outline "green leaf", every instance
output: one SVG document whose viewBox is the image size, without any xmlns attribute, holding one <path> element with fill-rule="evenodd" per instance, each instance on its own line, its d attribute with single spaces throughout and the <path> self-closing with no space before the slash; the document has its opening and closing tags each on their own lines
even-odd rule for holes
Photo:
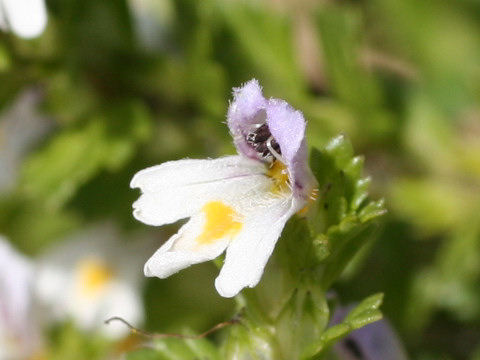
<svg viewBox="0 0 480 360">
<path fill-rule="evenodd" d="M 43 200 L 52 208 L 59 208 L 75 194 L 78 188 L 94 177 L 102 170 L 116 171 L 135 154 L 135 144 L 149 137 L 150 127 L 150 118 L 144 107 L 137 103 L 131 102 L 111 108 L 104 112 L 90 117 L 82 126 L 68 129 L 60 132 L 48 142 L 46 146 L 28 159 L 23 170 L 22 185 L 26 192 L 33 198 Z"/>
<path fill-rule="evenodd" d="M 332 326 L 323 333 L 319 340 L 312 343 L 303 353 L 301 358 L 306 359 L 317 358 L 318 356 L 326 354 L 333 344 L 350 333 L 354 330 L 379 320 L 382 318 L 382 314 L 378 309 L 382 303 L 383 299 L 383 294 L 375 294 L 365 299 L 350 312 L 341 323 Z"/>
<path fill-rule="evenodd" d="M 220 356 L 215 346 L 208 340 L 204 338 L 198 339 L 164 338 L 166 339 L 161 339 L 155 340 L 151 348 L 134 351 L 127 354 L 127 360 L 158 360 L 197 359 L 220 360 Z"/>
<path fill-rule="evenodd" d="M 254 290 L 248 290 L 243 292 L 245 302 L 240 305 L 247 307 L 246 316 L 255 320 L 250 329 L 257 328 L 274 329 L 273 334 L 267 336 L 275 339 L 276 345 L 272 351 L 278 351 L 286 359 L 297 359 L 306 351 L 309 356 L 313 356 L 353 330 L 380 318 L 381 314 L 378 309 L 382 300 L 382 295 L 373 296 L 364 300 L 349 316 L 344 323 L 325 331 L 328 322 L 329 312 L 325 295 L 333 282 L 337 280 L 347 266 L 364 245 L 373 239 L 376 226 L 375 219 L 384 213 L 383 201 L 369 201 L 367 192 L 370 179 L 362 177 L 363 157 L 354 156 L 352 145 L 344 135 L 332 139 L 322 150 L 312 150 L 311 165 L 320 187 L 319 196 L 307 218 L 293 217 L 287 224 L 266 269 L 261 282 Z M 305 349 L 313 349 L 311 354 Z"/>
<path fill-rule="evenodd" d="M 383 301 L 384 294 L 380 293 L 376 294 L 370 296 L 365 299 L 359 304 L 346 316 L 346 320 L 349 321 L 359 317 L 363 317 L 362 313 L 363 315 L 367 311 L 375 310 L 379 309 Z"/>
<path fill-rule="evenodd" d="M 269 326 L 261 326 L 247 314 L 250 310 L 246 307 L 242 313 L 241 323 L 229 328 L 229 332 L 222 346 L 222 359 L 250 359 L 254 360 L 269 359 L 275 359 L 280 358 L 274 337 L 273 327 Z"/>
<path fill-rule="evenodd" d="M 322 150 L 312 149 L 310 161 L 312 170 L 319 184 L 319 198 L 316 204 L 316 214 L 310 218 L 310 226 L 316 241 L 314 246 L 321 250 L 319 254 L 318 261 L 322 260 L 323 266 L 321 281 L 324 290 L 328 289 L 331 284 L 339 277 L 345 268 L 363 245 L 372 240 L 376 226 L 375 220 L 385 212 L 383 200 L 369 201 L 368 196 L 368 187 L 371 179 L 362 177 L 364 159 L 354 155 L 352 145 L 344 134 L 332 139 Z"/>
<path fill-rule="evenodd" d="M 275 334 L 279 345 L 280 351 L 286 359 L 297 359 L 304 349 L 321 336 L 323 331 L 327 325 L 329 312 L 326 302 L 325 295 L 316 288 L 300 288 L 292 293 L 291 298 L 284 305 L 283 311 L 279 315 L 275 322 Z"/>
<path fill-rule="evenodd" d="M 328 289 L 332 283 L 336 281 L 353 258 L 365 244 L 373 239 L 374 232 L 376 228 L 375 224 L 367 223 L 362 225 L 357 219 L 351 218 L 347 218 L 338 226 L 333 226 L 328 230 L 327 235 L 331 248 L 331 254 L 323 263 L 323 268 L 321 282 L 324 289 Z"/>
<path fill-rule="evenodd" d="M 108 354 L 112 347 L 112 341 L 107 339 L 98 332 L 93 331 L 88 333 L 79 330 L 73 322 L 69 321 L 59 325 L 53 329 L 50 337 L 50 341 L 46 356 L 51 360 L 81 360 L 85 359 L 98 360 L 107 358 Z"/>
</svg>

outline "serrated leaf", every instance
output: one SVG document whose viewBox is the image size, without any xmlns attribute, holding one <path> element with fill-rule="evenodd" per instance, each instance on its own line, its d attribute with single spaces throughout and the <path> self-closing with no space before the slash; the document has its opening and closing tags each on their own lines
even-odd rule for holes
<svg viewBox="0 0 480 360">
<path fill-rule="evenodd" d="M 342 169 L 346 167 L 351 161 L 353 154 L 353 149 L 352 145 L 345 135 L 341 134 L 330 141 L 325 147 L 324 152 L 330 156 L 334 161 L 336 167 Z"/>
<path fill-rule="evenodd" d="M 311 166 L 319 184 L 320 189 L 318 205 L 319 211 L 315 226 L 317 232 L 324 232 L 328 226 L 339 223 L 349 212 L 355 212 L 367 197 L 367 190 L 370 180 L 367 178 L 361 178 L 363 163 L 362 157 L 354 157 L 352 145 L 344 135 L 340 135 L 330 141 L 322 151 L 313 149 L 311 155 Z"/>
<path fill-rule="evenodd" d="M 313 240 L 313 244 L 316 257 L 319 261 L 321 261 L 329 256 L 331 252 L 328 240 L 328 237 L 324 234 L 320 234 Z"/>
<path fill-rule="evenodd" d="M 345 167 L 345 171 L 350 177 L 355 178 L 361 178 L 365 160 L 363 156 L 356 156 L 352 158 L 351 158 L 349 162 L 347 163 Z"/>
<path fill-rule="evenodd" d="M 376 225 L 372 223 L 366 223 L 362 224 L 359 222 L 354 223 L 349 222 L 339 227 L 332 227 L 327 233 L 331 247 L 331 254 L 324 262 L 321 282 L 325 289 L 329 288 L 333 282 L 335 282 L 342 273 L 352 259 L 367 242 L 373 239 L 373 235 L 376 228 Z"/>
<path fill-rule="evenodd" d="M 329 256 L 321 255 L 324 266 L 321 282 L 325 290 L 335 281 L 362 246 L 371 240 L 375 226 L 373 220 L 385 212 L 383 200 L 368 202 L 368 187 L 371 179 L 362 177 L 363 160 L 362 156 L 354 156 L 352 146 L 346 136 L 340 135 L 333 139 L 321 150 L 312 149 L 310 161 L 312 170 L 319 184 L 319 198 L 317 202 L 317 212 L 310 220 L 311 227 L 314 237 L 318 238 L 319 234 L 325 234 L 327 239 L 323 238 L 329 251 Z"/>
<path fill-rule="evenodd" d="M 351 201 L 351 210 L 355 211 L 360 208 L 363 202 L 367 199 L 368 195 L 368 191 L 367 190 L 370 185 L 372 179 L 368 178 L 362 178 L 357 181 L 355 185 L 356 189 Z"/>
<path fill-rule="evenodd" d="M 384 215 L 387 211 L 385 207 L 385 201 L 384 199 L 380 199 L 376 201 L 372 201 L 369 203 L 360 211 L 359 216 L 361 220 L 362 223 L 365 223 L 377 217 Z"/>
</svg>

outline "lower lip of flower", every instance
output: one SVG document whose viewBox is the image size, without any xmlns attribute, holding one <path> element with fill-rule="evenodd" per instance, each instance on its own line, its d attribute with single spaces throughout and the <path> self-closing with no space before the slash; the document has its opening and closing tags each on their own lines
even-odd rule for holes
<svg viewBox="0 0 480 360">
<path fill-rule="evenodd" d="M 204 245 L 210 244 L 218 240 L 227 237 L 233 237 L 241 230 L 243 223 L 237 219 L 241 218 L 234 209 L 220 201 L 212 201 L 207 203 L 203 206 L 202 211 L 205 215 L 206 218 L 203 232 L 196 240 L 197 244 Z"/>
</svg>

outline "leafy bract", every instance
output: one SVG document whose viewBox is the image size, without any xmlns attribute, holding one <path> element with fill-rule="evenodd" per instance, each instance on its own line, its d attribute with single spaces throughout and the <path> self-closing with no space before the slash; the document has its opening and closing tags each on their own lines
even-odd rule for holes
<svg viewBox="0 0 480 360">
<path fill-rule="evenodd" d="M 359 156 L 354 156 L 351 144 L 344 135 L 340 135 L 329 142 L 322 151 L 314 149 L 311 154 L 311 167 L 319 184 L 319 192 L 315 212 L 310 221 L 312 232 L 316 237 L 313 243 L 316 247 L 316 252 L 325 258 L 322 263 L 323 267 L 321 278 L 322 287 L 327 290 L 333 282 L 337 279 L 353 257 L 357 254 L 361 247 L 370 241 L 376 228 L 375 219 L 385 213 L 384 200 L 373 201 L 368 199 L 367 189 L 371 180 L 362 176 L 363 165 L 364 159 Z"/>
</svg>

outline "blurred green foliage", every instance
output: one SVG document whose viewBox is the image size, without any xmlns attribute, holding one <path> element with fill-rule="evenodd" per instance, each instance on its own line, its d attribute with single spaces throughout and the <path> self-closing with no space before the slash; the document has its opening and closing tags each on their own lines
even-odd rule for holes
<svg viewBox="0 0 480 360">
<path fill-rule="evenodd" d="M 215 157 L 234 152 L 224 120 L 232 88 L 254 77 L 264 86 L 265 95 L 285 99 L 303 112 L 308 122 L 308 144 L 321 148 L 340 133 L 346 133 L 357 153 L 365 154 L 365 158 L 345 159 L 343 189 L 332 188 L 358 207 L 364 199 L 363 187 L 369 184 L 375 198 L 385 198 L 388 210 L 374 244 L 368 244 L 333 286 L 342 302 L 358 301 L 373 293 L 385 293 L 383 313 L 394 323 L 412 359 L 477 359 L 480 352 L 480 183 L 480 5 L 474 1 L 363 0 L 330 2 L 288 1 L 161 0 L 161 10 L 139 13 L 134 0 L 49 0 L 49 27 L 39 39 L 23 40 L 7 33 L 0 33 L 0 107 L 5 113 L 21 92 L 34 87 L 43 95 L 38 111 L 53 122 L 48 135 L 30 146 L 20 163 L 15 188 L 0 192 L 0 230 L 27 254 L 37 254 L 65 236 L 100 220 L 111 219 L 128 232 L 147 231 L 164 240 L 166 233 L 133 221 L 130 207 L 137 194 L 127 188 L 132 174 L 141 169 L 170 159 Z M 181 331 L 187 322 L 193 331 L 201 331 L 229 316 L 234 303 L 218 297 L 211 288 L 215 273 L 211 264 L 203 264 L 165 281 L 150 280 L 145 295 L 148 329 L 158 331 Z M 350 184 L 348 175 L 360 173 L 363 163 L 371 180 Z M 137 19 L 153 24 L 153 39 L 144 39 Z M 334 210 L 319 215 L 318 224 L 336 224 Z M 318 252 L 328 254 L 331 249 L 322 248 L 325 238 L 318 238 Z M 96 355 L 88 352 L 88 358 L 101 358 L 105 352 L 102 344 Z M 329 204 L 341 212 L 355 211 L 341 204 Z M 150 358 L 147 349 L 130 359 Z M 195 348 L 181 343 L 189 354 L 195 354 Z M 313 167 L 322 161 L 313 153 Z M 330 329 L 328 341 L 338 336 Z M 337 175 L 320 173 L 319 178 Z M 361 214 L 351 221 L 363 221 Z"/>
</svg>

